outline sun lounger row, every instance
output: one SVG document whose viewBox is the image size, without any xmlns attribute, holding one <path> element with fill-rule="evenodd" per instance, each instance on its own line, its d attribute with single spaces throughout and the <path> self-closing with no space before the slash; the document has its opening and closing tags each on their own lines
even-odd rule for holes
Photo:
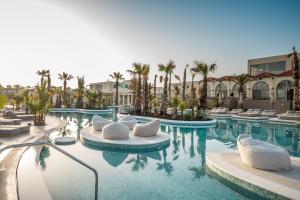
<svg viewBox="0 0 300 200">
<path fill-rule="evenodd" d="M 261 114 L 261 116 L 272 117 L 276 117 L 276 111 L 274 110 L 263 110 L 265 111 L 261 112 L 260 116 Z"/>
<path fill-rule="evenodd" d="M 243 109 L 233 109 L 230 111 L 226 113 L 233 114 L 238 114 L 243 112 Z"/>
<path fill-rule="evenodd" d="M 262 111 L 261 109 L 249 109 L 245 112 L 243 112 L 238 114 L 239 116 L 248 117 L 255 117 L 260 116 L 260 115 Z"/>
<path fill-rule="evenodd" d="M 209 114 L 226 114 L 228 112 L 228 108 L 224 107 L 217 107 L 219 108 L 214 108 L 209 111 Z"/>
<path fill-rule="evenodd" d="M 300 111 L 292 111 L 290 110 L 286 112 L 286 113 L 278 115 L 279 120 L 280 119 L 287 120 L 291 120 L 300 121 Z"/>
</svg>

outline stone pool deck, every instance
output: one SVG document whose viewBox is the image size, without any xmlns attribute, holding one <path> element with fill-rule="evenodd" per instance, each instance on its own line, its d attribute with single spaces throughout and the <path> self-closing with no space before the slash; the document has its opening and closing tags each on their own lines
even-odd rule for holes
<svg viewBox="0 0 300 200">
<path fill-rule="evenodd" d="M 18 199 L 17 191 L 16 174 L 18 163 L 23 153 L 26 149 L 26 147 L 21 148 L 12 149 L 4 151 L 0 155 L 0 200 L 13 200 Z M 17 136 L 12 137 L 0 138 L 0 150 L 4 147 L 9 145 L 27 142 L 34 142 L 42 138 L 46 135 L 65 126 L 66 126 L 66 122 L 54 117 L 48 116 L 46 120 L 47 125 L 39 127 L 33 126 L 30 127 L 30 132 L 26 134 L 22 134 Z"/>
<path fill-rule="evenodd" d="M 300 158 L 291 157 L 292 163 L 292 170 L 288 171 L 278 172 L 261 170 L 250 167 L 242 163 L 240 156 L 238 152 L 229 152 L 227 153 L 207 153 L 207 160 L 206 162 L 209 169 L 213 171 L 213 173 L 223 180 L 231 183 L 229 185 L 239 186 L 243 191 L 248 191 L 258 197 L 269 199 L 300 199 Z"/>
</svg>

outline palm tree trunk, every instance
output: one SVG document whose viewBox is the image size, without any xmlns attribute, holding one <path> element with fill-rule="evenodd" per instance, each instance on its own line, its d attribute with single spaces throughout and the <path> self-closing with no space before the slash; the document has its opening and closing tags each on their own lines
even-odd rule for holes
<svg viewBox="0 0 300 200">
<path fill-rule="evenodd" d="M 148 113 L 148 77 L 144 77 L 144 104 L 143 111 L 144 115 L 147 115 Z"/>
<path fill-rule="evenodd" d="M 169 99 L 168 100 L 170 104 L 172 98 L 171 97 L 171 88 L 172 90 L 171 85 L 171 79 L 172 75 L 173 74 L 169 73 L 169 89 L 168 87 L 169 91 Z"/>
<path fill-rule="evenodd" d="M 183 80 L 182 89 L 182 97 L 181 97 L 184 102 L 185 100 L 185 95 L 186 81 L 186 74 L 187 66 L 184 70 Z"/>
<path fill-rule="evenodd" d="M 293 74 L 294 84 L 293 88 L 294 92 L 293 97 L 293 110 L 299 111 L 300 110 L 299 107 L 299 62 L 298 57 L 296 52 L 294 52 L 293 61 Z"/>
<path fill-rule="evenodd" d="M 154 89 L 153 87 L 154 93 L 154 101 L 156 101 L 157 100 L 156 95 L 156 88 L 157 90 L 156 85 L 157 75 L 155 75 L 154 82 Z M 157 107 L 155 104 L 155 106 L 154 110 L 155 108 L 154 113 L 157 114 L 158 110 L 157 112 Z"/>
<path fill-rule="evenodd" d="M 139 73 L 138 78 L 137 90 L 136 97 L 136 101 L 135 110 L 136 114 L 141 114 L 141 76 Z"/>
<path fill-rule="evenodd" d="M 116 82 L 116 94 L 115 101 L 115 105 L 118 106 L 118 101 L 119 103 L 118 99 L 119 101 L 118 96 L 119 98 L 118 93 L 118 89 L 119 83 L 117 79 Z"/>
<path fill-rule="evenodd" d="M 64 80 L 64 88 L 63 101 L 65 107 L 67 107 L 67 82 L 68 81 Z"/>
<path fill-rule="evenodd" d="M 160 111 L 162 115 L 166 115 L 167 105 L 167 101 L 166 103 L 168 96 L 168 92 L 167 88 L 168 84 L 168 73 L 166 73 L 165 76 L 164 81 L 164 85 L 162 98 L 161 107 L 161 111 Z"/>
</svg>

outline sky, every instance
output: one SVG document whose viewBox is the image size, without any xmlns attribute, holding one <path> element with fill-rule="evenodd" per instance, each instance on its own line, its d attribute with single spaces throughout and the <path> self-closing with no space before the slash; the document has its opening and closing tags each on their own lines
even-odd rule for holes
<svg viewBox="0 0 300 200">
<path fill-rule="evenodd" d="M 58 0 L 0 0 L 0 85 L 6 85 L 10 84 L 37 85 L 39 78 L 35 71 L 43 69 L 50 69 L 54 85 L 62 85 L 57 74 L 64 71 L 75 76 L 85 76 L 87 84 L 94 82 L 105 81 L 110 78 L 109 74 L 115 71 L 119 71 L 124 74 L 125 78 L 130 78 L 126 70 L 131 68 L 132 62 L 142 62 L 151 66 L 151 81 L 158 72 L 157 63 L 167 63 L 170 59 L 174 60 L 177 66 L 175 73 L 182 76 L 184 67 L 188 64 L 192 65 L 196 59 L 207 63 L 216 63 L 218 67 L 217 71 L 209 76 L 218 77 L 235 73 L 246 73 L 248 59 L 285 54 L 290 52 L 293 46 L 300 49 L 300 0 L 222 0 L 198 1 L 188 0 L 184 1 L 158 0 Z M 77 83 L 76 78 L 70 81 L 70 86 L 74 88 Z"/>
</svg>

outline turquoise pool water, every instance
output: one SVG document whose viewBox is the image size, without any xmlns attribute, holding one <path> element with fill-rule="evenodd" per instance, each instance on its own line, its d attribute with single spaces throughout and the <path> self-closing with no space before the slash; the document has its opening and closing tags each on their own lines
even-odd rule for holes
<svg viewBox="0 0 300 200">
<path fill-rule="evenodd" d="M 80 143 L 80 130 L 84 127 L 89 126 L 92 116 L 88 114 L 64 113 L 54 113 L 55 116 L 68 121 L 66 129 L 67 134 L 77 137 L 78 141 L 75 145 L 59 146 L 81 159 L 98 170 L 99 176 L 99 199 L 138 199 L 145 199 L 149 200 L 164 199 L 250 199 L 246 194 L 240 194 L 229 188 L 211 176 L 209 172 L 205 167 L 205 158 L 206 152 L 232 151 L 236 149 L 236 137 L 242 133 L 250 133 L 255 138 L 282 146 L 288 150 L 291 155 L 300 157 L 300 146 L 299 129 L 292 126 L 263 123 L 256 123 L 243 121 L 223 120 L 218 120 L 216 127 L 212 128 L 184 128 L 168 126 L 161 126 L 161 131 L 170 135 L 171 139 L 170 146 L 160 151 L 148 152 L 141 152 L 137 154 L 122 152 L 103 151 L 99 149 L 93 149 Z M 18 173 L 20 197 L 29 198 L 36 195 L 43 195 L 46 190 L 53 199 L 94 199 L 94 177 L 92 172 L 76 163 L 50 147 L 36 147 L 30 149 L 25 153 L 20 162 Z M 54 138 L 62 132 L 55 132 L 50 136 Z M 44 187 L 37 183 L 43 181 Z M 105 117 L 112 118 L 108 113 Z M 34 182 L 37 180 L 36 184 L 28 184 Z"/>
</svg>

